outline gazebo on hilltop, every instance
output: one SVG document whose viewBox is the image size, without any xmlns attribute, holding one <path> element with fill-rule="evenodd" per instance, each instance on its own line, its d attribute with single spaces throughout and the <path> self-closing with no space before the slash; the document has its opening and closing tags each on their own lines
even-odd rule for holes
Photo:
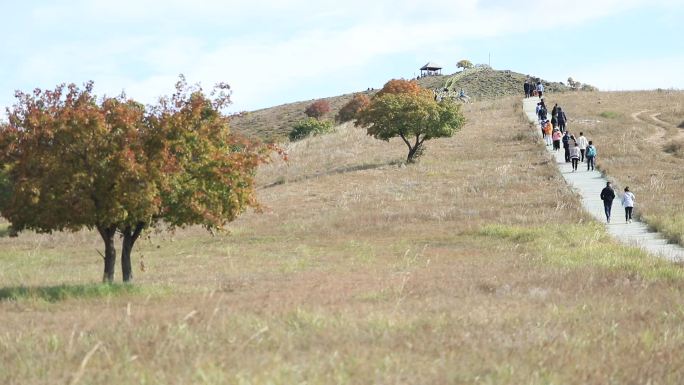
<svg viewBox="0 0 684 385">
<path fill-rule="evenodd" d="M 428 76 L 430 76 L 441 75 L 442 67 L 438 65 L 433 62 L 429 62 L 421 68 L 420 69 L 421 73 L 421 77 Z"/>
</svg>

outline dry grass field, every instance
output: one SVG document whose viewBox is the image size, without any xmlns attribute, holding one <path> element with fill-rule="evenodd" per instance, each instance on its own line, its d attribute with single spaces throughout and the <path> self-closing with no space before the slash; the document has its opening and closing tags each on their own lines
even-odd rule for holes
<svg viewBox="0 0 684 385">
<path fill-rule="evenodd" d="M 594 140 L 599 152 L 597 163 L 600 169 L 612 178 L 620 189 L 628 185 L 638 198 L 636 212 L 655 229 L 665 234 L 671 241 L 684 244 L 684 127 L 684 92 L 663 90 L 652 92 L 612 92 L 551 95 L 547 98 L 551 107 L 555 101 L 562 106 L 571 120 L 569 126 L 571 132 L 583 131 L 590 140 Z"/>
<path fill-rule="evenodd" d="M 92 285 L 100 275 L 99 238 L 93 233 L 6 236 L 0 224 L 0 384 L 461 384 L 675 384 L 684 382 L 684 269 L 609 240 L 603 228 L 582 212 L 577 197 L 568 189 L 524 118 L 519 100 L 510 98 L 465 105 L 468 125 L 451 139 L 431 141 L 419 165 L 401 166 L 407 152 L 402 142 L 379 142 L 350 126 L 339 127 L 337 133 L 289 144 L 290 162 L 276 162 L 261 169 L 259 197 L 264 207 L 263 214 L 248 213 L 230 226 L 231 233 L 213 237 L 197 228 L 153 235 L 137 246 L 136 261 L 144 260 L 145 272 L 136 269 L 136 284 L 132 287 Z M 599 144 L 600 153 L 607 157 L 610 150 Z M 567 98 L 568 115 L 574 111 Z"/>
</svg>

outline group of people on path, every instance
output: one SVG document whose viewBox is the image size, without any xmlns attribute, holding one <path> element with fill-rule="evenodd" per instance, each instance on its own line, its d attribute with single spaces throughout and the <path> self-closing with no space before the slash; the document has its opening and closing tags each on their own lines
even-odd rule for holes
<svg viewBox="0 0 684 385">
<path fill-rule="evenodd" d="M 535 83 L 533 80 L 529 79 L 524 83 L 525 98 L 529 98 L 534 96 L 543 97 L 544 87 L 543 83 L 539 80 Z"/>
<path fill-rule="evenodd" d="M 547 119 L 549 114 L 543 98 L 536 106 L 536 111 L 539 121 L 543 138 L 548 146 L 553 146 L 554 151 L 559 151 L 562 143 L 563 146 L 565 162 L 572 164 L 573 172 L 577 171 L 579 162 L 587 163 L 587 171 L 593 171 L 595 167 L 595 161 L 597 154 L 597 150 L 592 141 L 589 141 L 581 131 L 577 138 L 568 130 L 566 125 L 568 120 L 567 116 L 561 107 L 556 103 L 551 111 L 551 120 Z"/>
<path fill-rule="evenodd" d="M 586 161 L 587 167 L 587 171 L 594 171 L 597 153 L 597 150 L 592 141 L 587 139 L 582 131 L 577 138 L 567 129 L 567 116 L 560 106 L 556 103 L 551 111 L 551 120 L 548 119 L 548 113 L 544 98 L 540 98 L 540 102 L 536 105 L 536 112 L 544 139 L 547 146 L 553 146 L 553 151 L 559 151 L 562 142 L 564 150 L 564 158 L 566 163 L 571 163 L 572 168 L 572 172 L 576 172 L 578 168 L 578 163 Z M 610 223 L 611 217 L 612 205 L 616 195 L 609 181 L 606 186 L 601 192 L 600 197 L 604 204 L 604 209 L 607 223 Z M 635 196 L 629 189 L 629 187 L 625 187 L 622 199 L 622 204 L 625 209 L 625 219 L 626 223 L 631 223 L 635 200 Z M 529 97 L 527 93 L 528 87 L 526 82 L 526 97 Z"/>
</svg>

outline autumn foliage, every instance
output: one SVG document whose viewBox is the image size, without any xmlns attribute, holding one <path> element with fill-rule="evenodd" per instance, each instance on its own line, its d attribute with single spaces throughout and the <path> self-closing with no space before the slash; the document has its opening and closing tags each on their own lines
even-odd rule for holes
<svg viewBox="0 0 684 385">
<path fill-rule="evenodd" d="M 336 117 L 336 120 L 341 123 L 347 122 L 356 119 L 358 112 L 370 105 L 370 98 L 364 94 L 357 94 L 347 103 L 340 109 Z"/>
<path fill-rule="evenodd" d="M 131 251 L 143 230 L 163 223 L 171 227 L 201 225 L 209 229 L 220 229 L 250 206 L 255 206 L 254 176 L 257 166 L 266 159 L 266 148 L 231 134 L 221 109 L 230 102 L 227 85 L 219 85 L 209 97 L 198 87 L 190 87 L 182 77 L 176 86 L 176 93 L 169 98 L 162 98 L 157 105 L 148 107 L 122 96 L 97 99 L 93 93 L 93 83 L 86 83 L 83 89 L 73 85 L 61 85 L 52 90 L 16 93 L 17 103 L 8 110 L 9 124 L 0 128 L 0 168 L 2 176 L 0 211 L 11 223 L 13 231 L 32 230 L 46 232 L 86 228 L 98 230 L 105 244 L 103 281 L 113 281 L 116 257 L 115 235 L 122 235 L 122 268 L 124 281 L 132 280 Z"/>
<path fill-rule="evenodd" d="M 387 82 L 383 87 L 375 96 L 375 98 L 381 97 L 386 94 L 412 94 L 429 93 L 430 91 L 423 88 L 415 81 L 410 81 L 402 79 L 394 79 Z"/>
<path fill-rule="evenodd" d="M 317 119 L 320 119 L 328 113 L 330 112 L 331 108 L 329 102 L 325 100 L 318 100 L 309 105 L 305 110 L 305 114 L 309 117 Z"/>
<path fill-rule="evenodd" d="M 460 105 L 446 99 L 438 103 L 431 92 L 420 87 L 416 83 L 403 80 L 392 80 L 386 84 L 380 92 L 374 96 L 369 106 L 358 113 L 356 125 L 367 129 L 367 133 L 375 138 L 387 141 L 395 137 L 400 137 L 409 149 L 406 163 L 414 163 L 423 150 L 423 145 L 426 140 L 442 137 L 450 137 L 465 124 L 465 119 L 460 110 Z"/>
</svg>

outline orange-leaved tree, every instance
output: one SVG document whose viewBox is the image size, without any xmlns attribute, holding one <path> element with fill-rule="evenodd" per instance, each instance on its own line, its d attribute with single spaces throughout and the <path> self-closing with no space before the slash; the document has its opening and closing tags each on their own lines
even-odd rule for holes
<svg viewBox="0 0 684 385">
<path fill-rule="evenodd" d="M 98 100 L 93 93 L 93 82 L 87 83 L 84 88 L 60 85 L 51 91 L 36 90 L 31 94 L 16 92 L 17 103 L 8 110 L 9 123 L 0 129 L 0 168 L 5 174 L 0 213 L 11 222 L 12 231 L 32 230 L 43 232 L 88 228 L 97 230 L 104 241 L 104 282 L 113 282 L 116 259 L 115 238 L 118 232 L 122 237 L 121 261 L 123 281 L 132 281 L 131 252 L 136 241 L 145 229 L 163 223 L 171 227 L 201 225 L 209 229 L 219 229 L 250 206 L 255 206 L 254 175 L 259 163 L 266 160 L 267 151 L 263 146 L 240 139 L 230 133 L 226 117 L 220 111 L 230 100 L 226 85 L 219 85 L 209 97 L 198 87 L 189 87 L 182 76 L 173 95 L 148 108 L 123 96 Z"/>
<path fill-rule="evenodd" d="M 356 119 L 358 112 L 362 110 L 367 107 L 370 103 L 370 98 L 364 94 L 356 94 L 353 98 L 340 109 L 336 117 L 337 121 L 342 123 L 350 121 Z"/>
<path fill-rule="evenodd" d="M 314 118 L 319 120 L 328 113 L 330 112 L 331 108 L 329 102 L 326 100 L 318 100 L 307 106 L 305 110 L 305 114 L 309 117 Z"/>
<path fill-rule="evenodd" d="M 442 137 L 450 137 L 465 124 L 465 119 L 460 110 L 460 106 L 452 101 L 447 99 L 437 102 L 430 91 L 420 87 L 416 88 L 417 84 L 403 80 L 392 80 L 386 84 L 382 90 L 372 98 L 369 106 L 359 112 L 356 125 L 367 129 L 367 133 L 375 138 L 387 141 L 395 137 L 400 137 L 409 149 L 406 163 L 413 163 L 422 152 L 423 145 L 426 140 Z"/>
<path fill-rule="evenodd" d="M 416 94 L 428 92 L 429 94 L 429 90 L 427 90 L 422 87 L 414 80 L 409 81 L 404 79 L 392 79 L 385 84 L 381 90 L 376 93 L 375 98 L 380 97 L 386 94 Z"/>
</svg>

